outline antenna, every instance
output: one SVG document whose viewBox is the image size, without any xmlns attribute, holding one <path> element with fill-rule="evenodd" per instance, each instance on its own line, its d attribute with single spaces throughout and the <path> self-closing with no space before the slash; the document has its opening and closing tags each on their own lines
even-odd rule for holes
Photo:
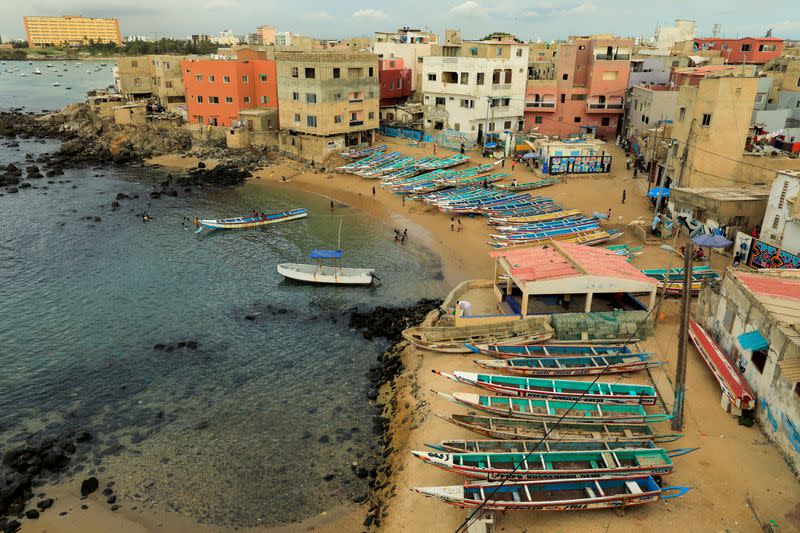
<svg viewBox="0 0 800 533">
<path fill-rule="evenodd" d="M 721 31 L 721 26 L 718 22 L 713 25 L 712 32 L 712 37 L 716 39 L 719 35 Z"/>
</svg>

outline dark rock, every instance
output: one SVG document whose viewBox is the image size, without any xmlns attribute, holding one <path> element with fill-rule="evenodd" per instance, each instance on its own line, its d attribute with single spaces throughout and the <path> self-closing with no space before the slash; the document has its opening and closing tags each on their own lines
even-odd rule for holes
<svg viewBox="0 0 800 533">
<path fill-rule="evenodd" d="M 110 506 L 111 511 L 115 511 L 119 509 L 119 505 L 115 505 L 117 504 Z"/>
<path fill-rule="evenodd" d="M 108 504 L 112 504 L 116 503 L 117 497 L 116 495 L 111 495 L 111 496 L 107 498 L 106 503 Z"/>
<path fill-rule="evenodd" d="M 86 432 L 82 432 L 76 436 L 75 441 L 80 443 L 85 442 L 92 440 L 92 436 L 90 433 Z"/>
<path fill-rule="evenodd" d="M 109 496 L 113 494 L 113 489 L 109 487 L 108 487 L 104 489 L 103 488 L 102 495 L 107 496 Z"/>
<path fill-rule="evenodd" d="M 40 501 L 36 504 L 39 509 L 44 510 L 50 508 L 54 502 L 53 498 L 48 498 Z"/>
<path fill-rule="evenodd" d="M 153 346 L 153 349 L 158 351 L 162 351 L 166 349 L 166 345 L 164 344 L 158 343 Z"/>
<path fill-rule="evenodd" d="M 330 473 L 323 476 L 323 480 L 327 481 L 331 481 L 335 476 L 334 474 Z"/>
<path fill-rule="evenodd" d="M 65 455 L 59 452 L 54 451 L 49 453 L 43 458 L 42 462 L 42 466 L 47 469 L 51 471 L 57 471 L 62 469 L 69 463 L 70 459 Z"/>
<path fill-rule="evenodd" d="M 13 519 L 7 522 L 6 522 L 3 528 L 3 533 L 16 533 L 21 527 L 21 523 L 18 521 Z"/>
<path fill-rule="evenodd" d="M 120 206 L 119 202 L 115 201 L 114 200 L 111 204 L 111 208 L 114 209 L 116 209 L 120 207 Z"/>
<path fill-rule="evenodd" d="M 81 483 L 81 487 L 80 489 L 82 497 L 86 497 L 91 494 L 97 490 L 99 486 L 99 480 L 93 476 L 86 479 Z"/>
<path fill-rule="evenodd" d="M 63 511 L 58 513 L 59 516 L 65 516 L 69 513 L 67 511 Z"/>
<path fill-rule="evenodd" d="M 208 428 L 209 426 L 209 422 L 207 421 L 201 421 L 194 426 L 193 429 L 198 430 L 203 430 Z"/>
<path fill-rule="evenodd" d="M 366 468 L 362 467 L 358 467 L 355 472 L 356 476 L 362 479 L 364 479 L 368 477 L 369 473 Z"/>
<path fill-rule="evenodd" d="M 327 435 L 323 435 L 319 438 L 318 442 L 323 443 L 325 444 L 330 443 L 330 437 Z"/>
<path fill-rule="evenodd" d="M 206 167 L 206 163 L 203 161 L 199 161 L 197 165 L 197 168 L 200 169 L 205 169 Z"/>
<path fill-rule="evenodd" d="M 82 504 L 81 507 L 81 509 L 85 510 L 88 509 L 88 505 L 84 504 Z"/>
<path fill-rule="evenodd" d="M 363 525 L 366 527 L 370 527 L 374 521 L 374 516 L 370 514 L 369 516 L 368 514 L 364 520 Z"/>
<path fill-rule="evenodd" d="M 370 400 L 375 400 L 379 397 L 379 392 L 375 389 L 370 389 L 367 394 L 367 398 Z"/>
<path fill-rule="evenodd" d="M 357 504 L 365 502 L 368 498 L 368 494 L 364 494 L 360 495 L 353 498 L 352 501 L 353 503 L 357 503 Z"/>
<path fill-rule="evenodd" d="M 22 182 L 18 184 L 20 189 L 26 188 L 30 188 L 32 186 L 30 183 L 26 182 Z"/>
<path fill-rule="evenodd" d="M 152 199 L 157 199 L 161 198 L 161 193 L 157 191 L 153 191 L 149 193 L 149 197 Z"/>
<path fill-rule="evenodd" d="M 31 519 L 35 519 L 39 518 L 40 514 L 36 509 L 29 509 L 29 510 L 25 512 L 25 514 L 26 518 Z"/>
</svg>

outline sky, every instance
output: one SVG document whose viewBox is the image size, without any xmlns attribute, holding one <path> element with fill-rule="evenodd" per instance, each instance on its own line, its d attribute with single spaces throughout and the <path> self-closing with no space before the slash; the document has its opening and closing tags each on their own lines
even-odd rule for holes
<svg viewBox="0 0 800 533">
<path fill-rule="evenodd" d="M 441 35 L 445 28 L 461 29 L 463 38 L 476 39 L 494 31 L 510 32 L 524 40 L 545 40 L 562 39 L 572 34 L 609 33 L 624 36 L 652 36 L 658 25 L 671 25 L 675 17 L 696 20 L 698 36 L 711 36 L 713 24 L 720 24 L 722 36 L 763 36 L 770 27 L 776 37 L 800 39 L 800 9 L 796 0 L 775 0 L 764 5 L 742 0 L 664 0 L 657 2 L 650 0 L 629 1 L 617 0 L 412 0 L 386 1 L 336 0 L 134 0 L 0 0 L 0 35 L 5 39 L 24 38 L 23 15 L 76 15 L 119 18 L 123 35 L 136 35 L 184 38 L 191 34 L 204 33 L 213 34 L 228 28 L 239 34 L 253 33 L 258 25 L 276 25 L 278 30 L 331 39 L 353 36 L 372 36 L 375 31 L 391 31 L 404 26 L 427 29 Z"/>
</svg>

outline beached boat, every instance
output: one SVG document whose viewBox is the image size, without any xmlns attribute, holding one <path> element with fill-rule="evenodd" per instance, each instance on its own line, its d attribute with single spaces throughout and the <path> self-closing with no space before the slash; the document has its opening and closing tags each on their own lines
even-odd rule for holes
<svg viewBox="0 0 800 533">
<path fill-rule="evenodd" d="M 223 219 L 200 219 L 198 228 L 196 234 L 205 229 L 215 230 L 218 229 L 237 229 L 258 227 L 281 222 L 304 218 L 308 215 L 307 209 L 302 208 L 292 210 L 283 212 L 268 214 L 264 216 L 252 216 Z"/>
<path fill-rule="evenodd" d="M 489 370 L 517 376 L 581 376 L 625 373 L 663 366 L 666 362 L 650 361 L 647 353 L 633 353 L 629 354 L 600 356 L 545 357 L 490 360 L 474 360 L 475 364 L 480 367 Z"/>
<path fill-rule="evenodd" d="M 510 184 L 501 184 L 495 186 L 508 191 L 516 192 L 536 189 L 560 183 L 560 180 L 553 178 L 547 178 L 530 182 L 518 183 L 516 185 Z"/>
<path fill-rule="evenodd" d="M 531 452 L 475 453 L 450 453 L 419 451 L 410 451 L 414 456 L 431 465 L 470 478 L 492 481 L 503 479 L 521 480 L 536 479 L 563 479 L 644 474 L 654 476 L 669 475 L 673 470 L 673 464 L 668 451 L 660 448 L 653 449 L 622 449 L 616 450 Z"/>
<path fill-rule="evenodd" d="M 548 357 L 597 356 L 625 354 L 634 353 L 630 346 L 615 344 L 544 344 L 514 345 L 480 344 L 476 345 L 468 344 L 467 347 L 473 352 L 491 356 L 499 359 Z"/>
<path fill-rule="evenodd" d="M 680 267 L 679 268 L 663 269 L 650 269 L 642 270 L 642 273 L 651 278 L 658 280 L 659 284 L 659 288 L 664 288 L 666 283 L 666 293 L 674 295 L 683 293 L 684 268 Z M 693 295 L 699 294 L 703 282 L 715 281 L 720 279 L 720 275 L 709 266 L 693 266 L 691 272 L 691 279 L 690 290 Z"/>
<path fill-rule="evenodd" d="M 566 511 L 604 509 L 620 509 L 681 496 L 690 490 L 684 487 L 660 487 L 651 476 L 624 476 L 624 477 L 592 478 L 573 480 L 537 480 L 531 481 L 466 483 L 462 485 L 431 487 L 415 487 L 410 490 L 464 508 L 480 508 L 486 511 L 522 510 L 527 511 Z"/>
<path fill-rule="evenodd" d="M 506 240 L 502 241 L 486 242 L 491 246 L 495 248 L 500 248 L 513 249 L 516 247 L 526 247 L 535 244 L 552 241 L 565 242 L 587 245 L 594 245 L 613 240 L 621 236 L 622 232 L 615 230 L 608 230 L 596 229 L 592 230 L 577 231 L 578 232 L 536 239 L 517 240 L 511 241 Z"/>
<path fill-rule="evenodd" d="M 571 401 L 575 400 L 585 403 L 605 403 L 647 405 L 654 405 L 657 399 L 656 391 L 652 386 L 611 382 L 546 379 L 455 371 L 451 373 L 434 370 L 432 372 L 454 381 L 481 388 L 496 394 L 526 398 L 538 398 L 552 400 Z"/>
<path fill-rule="evenodd" d="M 426 444 L 429 448 L 439 451 L 454 453 L 517 453 L 563 451 L 603 451 L 623 449 L 654 449 L 659 447 L 654 441 L 646 439 L 611 442 L 600 441 L 572 442 L 541 440 L 463 440 L 453 439 L 443 441 L 436 445 Z"/>
<path fill-rule="evenodd" d="M 435 351 L 451 353 L 466 353 L 470 351 L 464 344 L 490 342 L 496 344 L 508 343 L 540 342 L 548 340 L 552 335 L 552 329 L 544 317 L 532 317 L 522 320 L 513 320 L 503 323 L 487 325 L 469 326 L 420 326 L 409 328 L 403 331 L 403 337 L 411 344 L 420 348 Z"/>
<path fill-rule="evenodd" d="M 575 209 L 563 210 L 547 213 L 537 215 L 521 216 L 491 217 L 489 221 L 489 225 L 509 225 L 531 223 L 556 220 L 567 218 L 583 217 L 582 211 Z"/>
<path fill-rule="evenodd" d="M 656 434 L 649 425 L 645 424 L 575 422 L 571 421 L 552 422 L 544 420 L 536 420 L 472 415 L 452 414 L 448 417 L 437 416 L 455 425 L 479 434 L 498 439 L 549 441 L 564 443 L 574 442 L 583 443 L 618 442 L 634 440 L 651 440 L 657 443 L 674 442 L 684 435 L 676 433 Z"/>
<path fill-rule="evenodd" d="M 357 159 L 365 157 L 386 149 L 388 147 L 385 144 L 371 147 L 369 147 L 364 143 L 352 147 L 344 151 L 340 152 L 340 156 L 350 159 Z"/>
<path fill-rule="evenodd" d="M 469 393 L 455 392 L 451 395 L 437 392 L 440 396 L 466 406 L 499 416 L 539 420 L 606 423 L 623 423 L 644 424 L 669 420 L 673 416 L 665 414 L 648 414 L 641 405 L 616 403 L 609 404 L 589 402 L 564 401 L 504 396 L 488 396 Z"/>
</svg>

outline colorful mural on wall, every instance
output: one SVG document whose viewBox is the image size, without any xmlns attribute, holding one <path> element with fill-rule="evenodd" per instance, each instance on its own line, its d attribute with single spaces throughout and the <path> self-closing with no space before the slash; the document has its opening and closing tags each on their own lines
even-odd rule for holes
<svg viewBox="0 0 800 533">
<path fill-rule="evenodd" d="M 796 269 L 800 268 L 800 257 L 775 247 L 755 238 L 751 246 L 747 264 L 752 267 L 757 268 L 784 269 Z"/>
<path fill-rule="evenodd" d="M 546 173 L 551 175 L 564 174 L 591 173 L 606 173 L 610 172 L 612 157 L 607 155 L 603 156 L 591 155 L 593 156 L 550 156 L 547 168 L 543 169 Z"/>
</svg>

